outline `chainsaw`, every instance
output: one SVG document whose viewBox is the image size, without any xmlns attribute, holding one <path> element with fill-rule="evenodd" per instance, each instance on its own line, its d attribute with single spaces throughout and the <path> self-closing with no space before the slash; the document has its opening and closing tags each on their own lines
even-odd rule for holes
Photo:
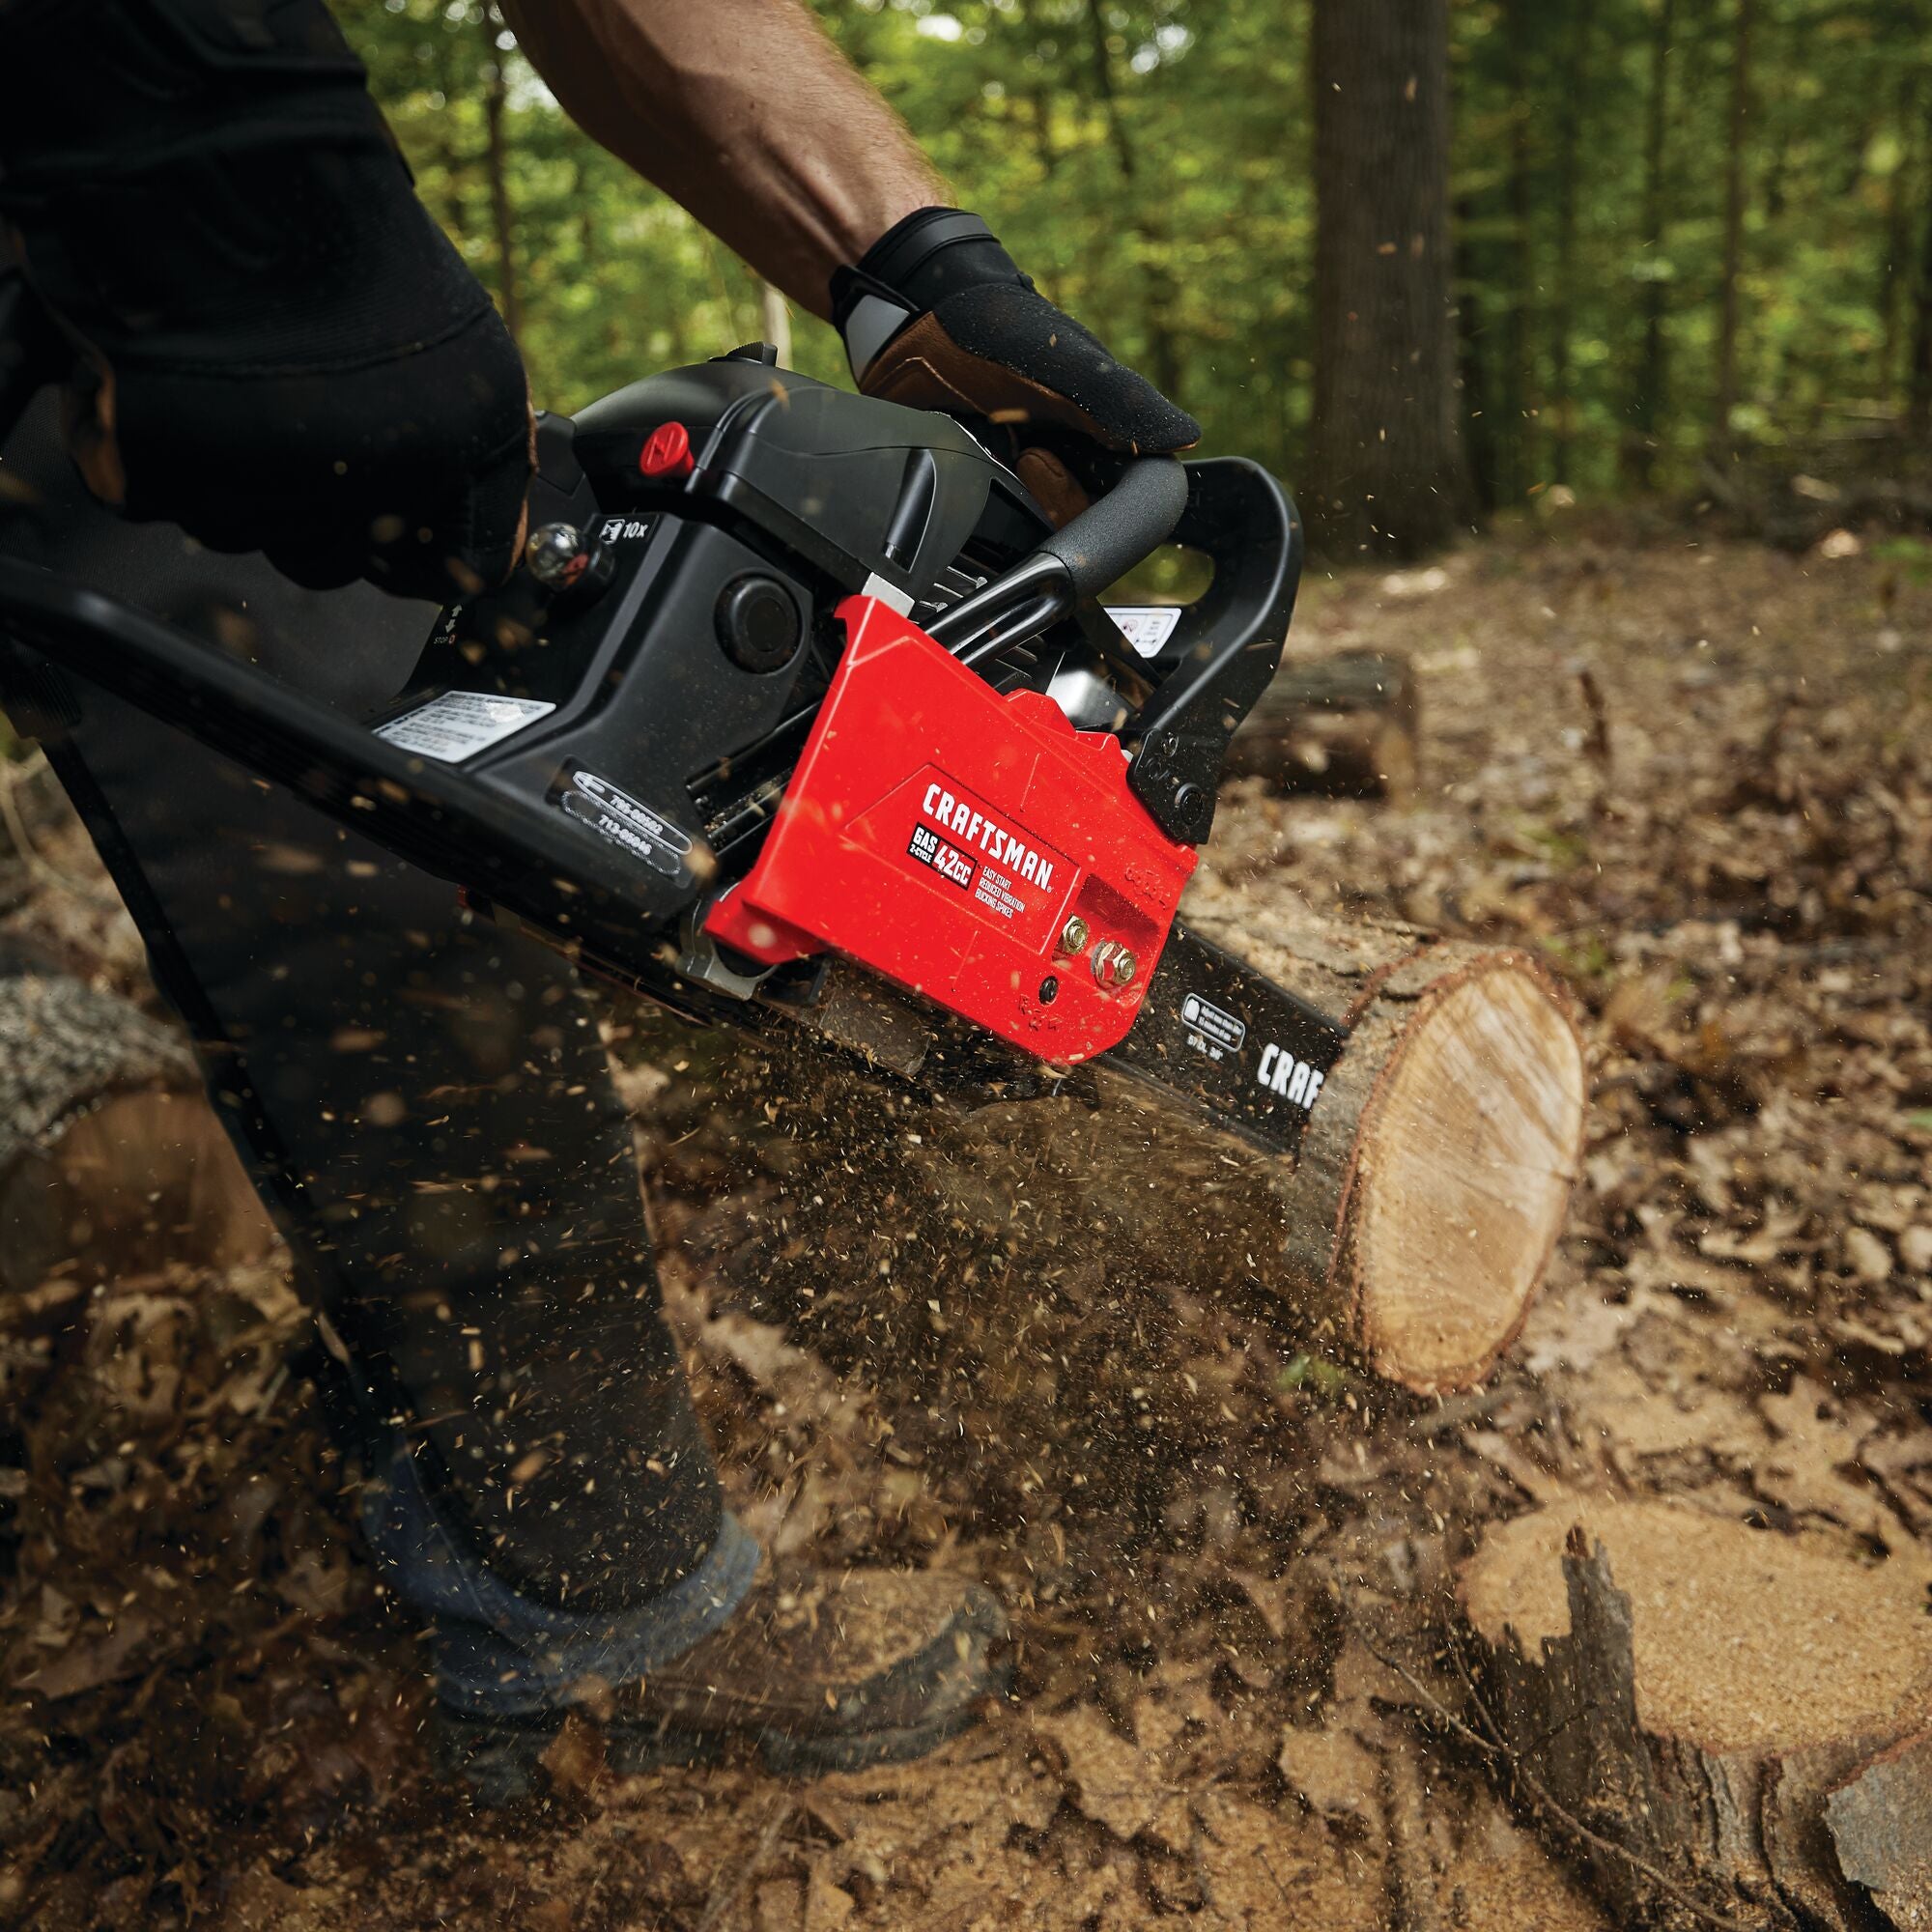
<svg viewBox="0 0 1932 1932">
<path fill-rule="evenodd" d="M 442 610 L 406 689 L 372 715 L 351 716 L 211 644 L 29 564 L 0 560 L 0 666 L 16 726 L 55 747 L 77 714 L 66 679 L 88 678 L 454 886 L 472 910 L 531 930 L 594 973 L 698 1023 L 802 1027 L 893 1078 L 963 1104 L 1077 1092 L 1085 1069 L 1108 1067 L 1267 1154 L 1293 1154 L 1347 1037 L 1331 1020 L 1177 923 L 1177 907 L 1210 828 L 1228 741 L 1275 671 L 1296 595 L 1302 539 L 1293 505 L 1265 470 L 1242 459 L 1128 461 L 1089 509 L 1056 531 L 1013 473 L 954 419 L 854 395 L 780 368 L 767 347 L 641 380 L 571 417 L 540 415 L 526 555 L 508 584 Z M 1169 541 L 1205 554 L 1214 574 L 1194 603 L 1104 604 L 1102 593 Z"/>
</svg>

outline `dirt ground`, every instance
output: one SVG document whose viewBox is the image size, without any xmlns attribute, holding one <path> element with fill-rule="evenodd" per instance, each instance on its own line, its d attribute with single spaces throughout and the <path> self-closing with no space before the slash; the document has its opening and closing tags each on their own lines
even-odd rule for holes
<svg viewBox="0 0 1932 1932">
<path fill-rule="evenodd" d="M 1311 582 L 1291 649 L 1406 652 L 1420 673 L 1424 781 L 1402 806 L 1230 794 L 1204 869 L 1255 895 L 1540 946 L 1570 980 L 1590 1037 L 1597 1099 L 1569 1231 L 1528 1329 L 1491 1387 L 1438 1403 L 1398 1399 L 1303 1348 L 1291 1311 L 1207 1267 L 1150 1175 L 1146 1225 L 1091 1208 L 1078 1176 L 1045 1171 L 1017 1199 L 986 1183 L 972 1124 L 774 1069 L 768 1056 L 618 1008 L 610 1013 L 665 1254 L 668 1294 L 743 1517 L 769 1543 L 828 1560 L 954 1567 L 995 1586 L 1020 1634 L 1018 1699 L 923 1763 L 800 1784 L 739 1767 L 611 1778 L 587 1725 L 553 1752 L 548 1798 L 514 1813 L 477 1814 L 427 1776 L 415 1633 L 384 1605 L 351 1531 L 345 1471 L 287 1354 L 304 1322 L 274 1262 L 212 1276 L 163 1263 L 93 1292 L 59 1276 L 0 1313 L 0 1923 L 54 1928 L 172 1926 L 827 1931 L 836 1927 L 1592 1927 L 1605 1921 L 1510 1802 L 1506 1766 L 1472 1719 L 1448 1617 L 1449 1579 L 1485 1524 L 1583 1489 L 1669 1497 L 1776 1530 L 1812 1528 L 1868 1562 L 1918 1561 L 1932 1515 L 1932 548 L 1834 538 L 1807 555 L 1601 526 L 1518 530 L 1423 570 Z M 126 922 L 55 883 L 9 914 L 131 987 L 139 969 Z"/>
</svg>

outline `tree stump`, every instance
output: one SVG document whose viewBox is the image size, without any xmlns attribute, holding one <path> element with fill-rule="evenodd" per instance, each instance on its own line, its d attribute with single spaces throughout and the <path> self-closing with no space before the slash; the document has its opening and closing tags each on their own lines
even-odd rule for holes
<svg viewBox="0 0 1932 1932">
<path fill-rule="evenodd" d="M 12 952 L 0 954 L 0 1290 L 24 1292 L 63 1266 L 92 1277 L 151 1267 L 162 1259 L 186 1259 L 221 1266 L 263 1253 L 272 1236 L 267 1217 L 204 1095 L 192 1057 L 176 1037 L 128 1003 Z"/>
<path fill-rule="evenodd" d="M 1884 1748 L 1932 1717 L 1932 1620 L 1925 1615 L 1926 1568 L 1860 1563 L 1821 1539 L 1788 1537 L 1665 1503 L 1584 1498 L 1494 1528 L 1459 1574 L 1459 1600 L 1476 1659 L 1477 1720 L 1492 1731 L 1515 1791 L 1591 1877 L 1620 1921 L 1688 1927 L 1714 1922 L 1788 1932 L 1822 1924 L 1845 1932 L 1871 1923 L 1863 1901 L 1848 1884 L 1826 1822 L 1829 1804 L 1847 1822 L 1861 1801 L 1833 1794 Z"/>
<path fill-rule="evenodd" d="M 1404 658 L 1367 652 L 1344 652 L 1317 662 L 1286 662 L 1232 741 L 1224 769 L 1229 777 L 1262 777 L 1275 791 L 1315 793 L 1340 797 L 1403 799 L 1414 791 L 1418 771 L 1419 703 L 1413 673 Z"/>
</svg>

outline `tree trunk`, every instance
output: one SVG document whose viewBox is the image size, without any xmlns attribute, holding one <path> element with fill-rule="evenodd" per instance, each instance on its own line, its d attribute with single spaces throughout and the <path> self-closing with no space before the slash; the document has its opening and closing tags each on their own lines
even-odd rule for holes
<svg viewBox="0 0 1932 1932">
<path fill-rule="evenodd" d="M 1649 489 L 1654 483 L 1658 441 L 1667 383 L 1666 291 L 1668 268 L 1662 254 L 1664 228 L 1664 167 L 1667 149 L 1669 69 L 1676 0 L 1656 0 L 1650 46 L 1650 67 L 1644 147 L 1641 237 L 1640 351 L 1633 384 L 1627 433 L 1622 449 L 1624 479 L 1634 487 Z"/>
<path fill-rule="evenodd" d="M 1313 16 L 1317 199 L 1316 293 L 1317 329 L 1312 487 L 1302 503 L 1330 553 L 1414 556 L 1444 541 L 1467 519 L 1469 488 L 1456 394 L 1448 208 L 1449 124 L 1446 0 L 1316 0 Z"/>
<path fill-rule="evenodd" d="M 1592 1879 L 1619 1922 L 1703 1925 L 1853 1932 L 1871 1923 L 1827 1835 L 1830 1795 L 1932 1713 L 1932 1627 L 1922 1611 L 1923 1577 L 1902 1561 L 1873 1568 L 1821 1539 L 1786 1536 L 1671 1504 L 1582 1496 L 1494 1528 L 1460 1573 L 1458 1595 L 1476 1663 L 1474 1712 L 1507 1770 L 1511 1789 Z"/>
<path fill-rule="evenodd" d="M 15 953 L 0 957 L 0 1291 L 26 1292 L 59 1269 L 90 1277 L 152 1269 L 164 1258 L 226 1264 L 266 1251 L 272 1231 L 242 1169 L 206 1102 L 192 1058 L 174 1037 L 129 1005 Z"/>
<path fill-rule="evenodd" d="M 1029 0 L 1016 0 L 1012 18 L 1017 38 L 1025 48 L 1016 64 L 1029 75 L 1024 87 L 1032 143 L 1043 177 L 1050 181 L 1057 172 L 1060 156 L 1053 138 L 1053 62 L 1040 53 L 1040 38 Z"/>
<path fill-rule="evenodd" d="M 1535 277 L 1532 255 L 1532 100 L 1530 43 L 1533 32 L 1529 0 L 1509 0 L 1504 18 L 1510 107 L 1505 184 L 1506 214 L 1503 369 L 1497 392 L 1503 419 L 1497 430 L 1501 467 L 1496 494 L 1501 503 L 1520 505 L 1534 477 L 1535 435 L 1532 333 Z"/>
<path fill-rule="evenodd" d="M 1580 158 L 1596 0 L 1576 0 L 1563 90 L 1567 110 L 1561 117 L 1558 136 L 1555 270 L 1550 324 L 1551 391 L 1554 413 L 1552 481 L 1565 484 L 1572 480 L 1572 461 L 1577 423 L 1573 390 L 1572 341 L 1575 329 Z"/>
<path fill-rule="evenodd" d="M 503 125 L 507 89 L 503 55 L 497 39 L 507 31 L 496 4 L 485 4 L 481 21 L 489 45 L 489 57 L 485 71 L 484 112 L 486 134 L 485 158 L 497 256 L 498 300 L 503 320 L 513 339 L 521 341 L 522 320 L 514 219 L 507 183 L 507 147 Z"/>
<path fill-rule="evenodd" d="M 787 370 L 793 368 L 793 337 L 789 306 L 783 294 L 771 283 L 760 279 L 760 296 L 762 339 L 773 346 L 777 354 L 777 367 Z"/>
<path fill-rule="evenodd" d="M 1916 313 L 1909 389 L 1908 433 L 1910 448 L 1922 452 L 1932 433 L 1932 170 L 1928 170 L 1923 232 L 1916 294 Z"/>
<path fill-rule="evenodd" d="M 1472 238 L 1478 225 L 1478 198 L 1465 193 L 1455 204 L 1452 222 L 1458 293 L 1454 312 L 1459 413 L 1463 426 L 1464 456 L 1475 516 L 1485 518 L 1497 507 L 1497 481 L 1502 461 L 1496 428 L 1502 414 L 1495 403 L 1488 355 L 1489 317 L 1484 298 L 1491 284 L 1486 253 Z"/>
<path fill-rule="evenodd" d="M 1922 76 L 1910 68 L 1899 77 L 1896 126 L 1902 154 L 1887 184 L 1886 237 L 1876 300 L 1884 329 L 1877 395 L 1880 403 L 1891 404 L 1898 394 L 1904 335 L 1904 303 L 1911 277 L 1908 266 L 1912 251 L 1908 188 L 1917 172 L 1914 165 L 1918 153 L 1918 100 Z"/>
<path fill-rule="evenodd" d="M 1412 792 L 1416 781 L 1419 710 L 1415 680 L 1405 658 L 1350 651 L 1314 662 L 1285 664 L 1233 740 L 1224 768 L 1229 777 L 1261 777 L 1276 791 L 1403 799 Z"/>
<path fill-rule="evenodd" d="M 1185 383 L 1174 323 L 1179 291 L 1163 258 L 1168 242 L 1150 215 L 1150 202 L 1143 190 L 1138 159 L 1120 108 L 1108 44 L 1108 29 L 1097 0 L 1088 0 L 1086 14 L 1090 38 L 1091 66 L 1111 147 L 1114 153 L 1130 219 L 1143 246 L 1142 281 L 1149 352 L 1149 376 L 1170 397 L 1181 394 Z"/>
<path fill-rule="evenodd" d="M 1745 157 L 1750 120 L 1750 40 L 1754 0 L 1735 0 L 1734 31 L 1726 162 L 1725 207 L 1716 382 L 1717 396 L 1709 452 L 1714 461 L 1728 462 L 1734 450 L 1731 419 L 1736 407 L 1740 296 L 1739 285 L 1743 257 L 1746 191 Z"/>
</svg>

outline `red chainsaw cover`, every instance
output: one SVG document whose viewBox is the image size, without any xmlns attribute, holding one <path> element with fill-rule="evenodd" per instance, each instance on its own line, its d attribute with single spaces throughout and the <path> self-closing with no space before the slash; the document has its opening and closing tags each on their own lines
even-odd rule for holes
<svg viewBox="0 0 1932 1932">
<path fill-rule="evenodd" d="M 874 599 L 849 597 L 838 609 L 849 639 L 764 846 L 750 874 L 712 908 L 705 929 L 717 939 L 770 965 L 834 950 L 1048 1061 L 1075 1064 L 1115 1046 L 1133 1025 L 1197 855 L 1167 838 L 1126 785 L 1126 759 L 1113 734 L 1076 731 L 1051 698 L 1029 691 L 1002 696 L 908 620 Z M 1110 940 L 1132 953 L 1134 977 L 1123 988 L 1097 983 L 1094 956 Z M 1078 955 L 1065 951 L 1062 936 L 1077 915 L 1089 935 Z"/>
</svg>

